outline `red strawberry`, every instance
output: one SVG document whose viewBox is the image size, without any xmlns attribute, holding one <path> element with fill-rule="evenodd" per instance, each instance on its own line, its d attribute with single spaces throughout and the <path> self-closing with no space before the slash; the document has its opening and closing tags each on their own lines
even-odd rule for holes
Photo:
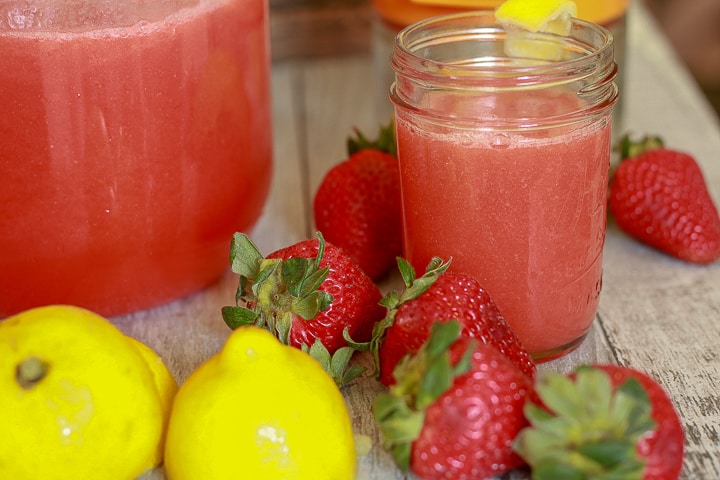
<svg viewBox="0 0 720 480">
<path fill-rule="evenodd" d="M 523 412 L 523 406 L 532 392 L 532 381 L 508 359 L 493 347 L 469 337 L 458 337 L 461 328 L 456 321 L 434 324 L 427 342 L 415 355 L 408 356 L 398 365 L 396 373 L 399 382 L 390 389 L 390 393 L 379 395 L 374 404 L 373 413 L 383 435 L 385 447 L 390 450 L 401 469 L 410 470 L 422 479 L 467 480 L 489 478 L 523 465 L 524 461 L 513 451 L 513 442 L 518 432 L 527 425 Z"/>
<path fill-rule="evenodd" d="M 547 480 L 561 478 L 590 478 L 591 471 L 595 478 L 633 478 L 645 480 L 676 480 L 682 470 L 684 446 L 684 433 L 680 419 L 668 395 L 656 381 L 646 374 L 633 368 L 610 365 L 581 366 L 570 376 L 549 373 L 539 379 L 536 390 L 544 406 L 528 405 L 526 415 L 532 425 L 519 434 L 515 448 L 533 469 L 533 480 Z M 561 471 L 567 475 L 560 478 Z"/>
<path fill-rule="evenodd" d="M 369 143 L 361 143 L 363 149 L 351 154 L 348 159 L 336 165 L 327 172 L 315 195 L 313 209 L 316 228 L 322 231 L 328 241 L 345 250 L 367 275 L 376 280 L 384 276 L 394 265 L 395 257 L 402 254 L 402 236 L 399 173 L 399 165 L 396 157 L 377 148 L 368 148 Z"/>
<path fill-rule="evenodd" d="M 609 209 L 617 224 L 622 230 L 646 244 L 685 261 L 704 264 L 713 262 L 720 257 L 720 217 L 706 186 L 700 167 L 690 155 L 662 147 L 662 143 L 656 138 L 650 137 L 637 144 L 624 140 L 625 146 L 623 156 L 633 154 L 637 155 L 622 161 L 614 173 L 610 184 Z"/>
<path fill-rule="evenodd" d="M 376 329 L 373 348 L 376 352 L 376 360 L 379 364 L 381 382 L 386 385 L 394 383 L 392 373 L 400 359 L 409 353 L 415 353 L 427 339 L 433 323 L 455 320 L 461 323 L 463 335 L 470 336 L 493 346 L 506 356 L 525 374 L 533 379 L 536 369 L 534 362 L 506 321 L 488 292 L 474 278 L 464 274 L 446 272 L 449 262 L 444 264 L 438 259 L 432 260 L 424 276 L 416 280 L 414 270 L 405 260 L 399 259 L 398 264 L 407 288 L 400 298 L 394 291 L 382 301 L 389 313 Z"/>
<path fill-rule="evenodd" d="M 379 304 L 382 295 L 379 289 L 358 267 L 343 250 L 325 241 L 319 233 L 318 239 L 306 240 L 277 251 L 264 258 L 246 234 L 236 233 L 233 238 L 231 249 L 232 270 L 240 276 L 236 297 L 236 306 L 222 307 L 224 321 L 233 329 L 243 325 L 253 324 L 267 328 L 285 344 L 309 350 L 326 368 L 339 384 L 348 383 L 358 372 L 351 368 L 349 377 L 345 369 L 353 350 L 347 345 L 342 333 L 369 340 L 374 323 L 383 318 L 384 310 Z M 238 302 L 244 302 L 247 306 L 240 306 Z M 334 354 L 335 361 L 329 357 Z"/>
</svg>

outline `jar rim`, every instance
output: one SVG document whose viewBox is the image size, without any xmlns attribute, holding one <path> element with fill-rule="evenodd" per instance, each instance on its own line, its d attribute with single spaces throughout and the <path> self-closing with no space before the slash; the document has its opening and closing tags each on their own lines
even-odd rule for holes
<svg viewBox="0 0 720 480">
<path fill-rule="evenodd" d="M 558 39 L 573 40 L 571 47 L 582 54 L 572 58 L 549 62 L 539 61 L 535 63 L 508 61 L 496 64 L 486 62 L 474 64 L 470 62 L 461 63 L 438 60 L 424 56 L 418 52 L 452 39 L 456 41 L 487 38 L 492 35 L 500 37 L 506 36 L 507 32 L 495 19 L 493 10 L 474 10 L 431 17 L 406 27 L 399 32 L 395 39 L 395 51 L 391 62 L 394 71 L 412 69 L 416 66 L 421 66 L 424 72 L 441 72 L 444 78 L 463 77 L 526 77 L 546 74 L 547 70 L 560 71 L 574 71 L 586 64 L 594 64 L 608 56 L 612 61 L 614 40 L 612 33 L 600 25 L 577 18 L 571 18 L 571 37 L 561 37 L 555 34 L 536 33 L 532 36 L 537 39 Z M 594 44 L 589 44 L 587 40 L 581 41 L 577 39 L 577 32 L 591 32 L 594 36 Z M 513 60 L 510 56 L 504 60 Z"/>
</svg>

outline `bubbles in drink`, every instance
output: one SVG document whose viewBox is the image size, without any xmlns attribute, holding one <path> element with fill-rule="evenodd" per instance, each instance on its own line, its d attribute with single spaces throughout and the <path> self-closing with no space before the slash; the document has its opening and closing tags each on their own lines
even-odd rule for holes
<svg viewBox="0 0 720 480">
<path fill-rule="evenodd" d="M 509 148 L 512 144 L 512 138 L 509 134 L 500 132 L 495 132 L 497 133 L 492 134 L 492 138 L 490 144 L 494 149 L 502 149 Z"/>
<path fill-rule="evenodd" d="M 196 6 L 200 0 L 141 0 L 137 1 L 115 0 L 42 0 L 28 1 L 10 0 L 0 2 L 0 31 L 33 31 L 78 32 L 117 27 L 130 27 L 141 21 L 152 23 L 163 19 L 180 10 Z"/>
<path fill-rule="evenodd" d="M 8 29 L 13 30 L 25 30 L 34 28 L 43 29 L 45 24 L 45 11 L 39 7 L 34 5 L 19 5 L 17 6 L 3 7 L 3 16 L 1 24 Z"/>
</svg>

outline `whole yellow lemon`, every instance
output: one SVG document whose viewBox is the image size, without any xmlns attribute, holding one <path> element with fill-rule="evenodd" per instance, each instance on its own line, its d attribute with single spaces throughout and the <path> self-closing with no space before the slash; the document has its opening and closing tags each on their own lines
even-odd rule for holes
<svg viewBox="0 0 720 480">
<path fill-rule="evenodd" d="M 355 478 L 357 465 L 351 422 L 344 400 L 335 383 L 315 360 L 299 349 L 283 345 L 266 330 L 256 327 L 240 327 L 231 333 L 222 350 L 197 368 L 181 386 L 175 400 L 168 429 L 165 456 L 165 470 L 169 480 L 224 480 L 236 478 L 266 480 L 351 480 Z"/>
<path fill-rule="evenodd" d="M 84 479 L 123 480 L 134 479 L 159 464 L 162 458 L 164 428 L 170 402 L 160 394 L 159 388 L 172 389 L 172 383 L 157 364 L 151 367 L 147 360 L 156 358 L 155 353 L 126 336 L 106 319 L 87 310 L 76 307 L 58 305 L 31 309 L 0 321 L 0 413 L 3 417 L 0 439 L 0 478 L 18 480 L 80 480 Z M 143 347 L 151 351 L 140 353 Z"/>
</svg>

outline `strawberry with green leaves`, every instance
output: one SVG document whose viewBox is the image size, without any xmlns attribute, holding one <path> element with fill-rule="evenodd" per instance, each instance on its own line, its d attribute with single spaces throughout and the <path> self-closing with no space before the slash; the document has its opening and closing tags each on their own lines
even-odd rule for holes
<svg viewBox="0 0 720 480">
<path fill-rule="evenodd" d="M 322 364 L 340 386 L 347 383 L 361 374 L 359 369 L 347 367 L 354 349 L 347 344 L 343 333 L 369 341 L 375 323 L 383 318 L 384 310 L 379 304 L 382 294 L 376 285 L 359 268 L 343 250 L 325 241 L 320 232 L 317 239 L 301 241 L 263 257 L 257 247 L 245 234 L 235 233 L 231 246 L 231 264 L 233 272 L 240 276 L 236 296 L 236 305 L 223 307 L 222 314 L 227 325 L 233 329 L 243 325 L 254 325 L 266 328 L 285 344 L 306 350 Z"/>
<path fill-rule="evenodd" d="M 523 460 L 513 451 L 513 443 L 519 431 L 528 425 L 522 411 L 526 400 L 533 392 L 532 381 L 507 358 L 492 346 L 460 334 L 461 327 L 457 321 L 433 324 L 427 340 L 417 352 L 404 357 L 395 370 L 396 381 L 388 393 L 380 394 L 374 402 L 373 414 L 383 436 L 384 445 L 392 454 L 399 467 L 404 471 L 410 470 L 421 479 L 430 480 L 484 479 L 501 474 L 524 464 Z"/>
<path fill-rule="evenodd" d="M 524 412 L 531 424 L 517 436 L 515 448 L 531 467 L 533 480 L 597 479 L 654 480 L 676 480 L 682 471 L 684 447 L 684 434 L 681 422 L 672 402 L 662 387 L 649 375 L 633 368 L 605 364 L 580 367 L 570 376 L 547 372 L 539 376 L 535 388 L 541 404 L 528 403 Z"/>
<path fill-rule="evenodd" d="M 632 142 L 627 136 L 622 142 L 622 161 L 612 175 L 609 194 L 609 210 L 617 225 L 628 234 L 646 244 L 684 261 L 702 264 L 708 264 L 720 258 L 720 216 L 706 185 L 701 169 L 693 157 L 686 153 L 666 148 L 658 137 L 647 137 L 638 142 Z"/>
<path fill-rule="evenodd" d="M 323 179 L 314 197 L 313 211 L 316 228 L 324 233 L 327 241 L 345 250 L 367 275 L 376 280 L 382 278 L 394 265 L 395 257 L 402 254 L 402 239 L 399 167 L 395 153 L 395 141 L 392 124 L 381 130 L 378 141 L 367 140 L 358 130 L 356 138 L 348 140 L 349 157 L 329 170 Z"/>
<path fill-rule="evenodd" d="M 381 381 L 385 386 L 394 383 L 392 373 L 401 358 L 418 350 L 428 337 L 433 323 L 455 320 L 461 324 L 463 335 L 473 337 L 496 348 L 507 357 L 524 373 L 531 378 L 535 375 L 536 365 L 512 329 L 507 323 L 490 295 L 475 278 L 465 274 L 447 272 L 450 262 L 443 263 L 441 259 L 435 258 L 430 262 L 424 275 L 417 279 L 413 267 L 402 258 L 398 258 L 397 263 L 406 288 L 402 294 L 392 291 L 381 302 L 388 310 L 385 318 L 376 325 L 372 341 L 368 348 L 373 352 Z"/>
</svg>

